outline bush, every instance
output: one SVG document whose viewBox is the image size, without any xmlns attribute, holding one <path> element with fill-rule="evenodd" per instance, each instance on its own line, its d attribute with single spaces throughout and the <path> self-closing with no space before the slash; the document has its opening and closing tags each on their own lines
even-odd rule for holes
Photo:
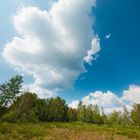
<svg viewBox="0 0 140 140">
<path fill-rule="evenodd" d="M 14 122 L 18 121 L 16 119 L 16 113 L 14 111 L 10 111 L 8 112 L 1 117 L 2 122 L 3 121 Z"/>
</svg>

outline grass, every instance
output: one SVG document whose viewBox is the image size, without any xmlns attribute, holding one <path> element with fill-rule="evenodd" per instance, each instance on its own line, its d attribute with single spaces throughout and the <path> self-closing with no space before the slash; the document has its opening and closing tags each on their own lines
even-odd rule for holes
<svg viewBox="0 0 140 140">
<path fill-rule="evenodd" d="M 14 123 L 0 122 L 0 140 L 132 140 L 140 140 L 140 128 L 132 127 L 126 127 L 124 128 L 119 126 L 113 127 L 109 127 L 105 125 L 97 125 L 82 123 L 77 122 L 69 123 L 57 123 L 53 122 L 31 123 Z"/>
</svg>

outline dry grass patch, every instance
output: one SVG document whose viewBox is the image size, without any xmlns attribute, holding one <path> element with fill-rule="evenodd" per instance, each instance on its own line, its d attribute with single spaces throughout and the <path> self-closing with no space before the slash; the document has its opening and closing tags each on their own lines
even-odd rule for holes
<svg viewBox="0 0 140 140">
<path fill-rule="evenodd" d="M 135 139 L 129 138 L 126 136 L 117 135 L 113 135 L 109 133 L 110 134 L 105 133 L 107 134 L 101 134 L 96 132 L 84 130 L 80 131 L 73 130 L 64 128 L 53 128 L 55 129 L 51 129 L 49 133 L 50 135 L 51 136 L 47 139 L 52 140 L 137 140 Z"/>
</svg>

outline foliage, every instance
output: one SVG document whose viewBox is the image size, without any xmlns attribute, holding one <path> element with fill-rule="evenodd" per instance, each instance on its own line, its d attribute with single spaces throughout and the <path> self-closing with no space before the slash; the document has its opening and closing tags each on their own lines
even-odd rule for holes
<svg viewBox="0 0 140 140">
<path fill-rule="evenodd" d="M 2 120 L 12 121 L 18 121 L 16 120 L 27 121 L 33 121 L 37 120 L 36 112 L 36 108 L 37 96 L 36 94 L 32 94 L 32 93 L 27 92 L 18 97 L 17 98 L 9 108 L 9 112 L 2 117 Z M 10 119 L 11 117 L 11 120 Z"/>
<path fill-rule="evenodd" d="M 77 121 L 86 123 L 99 124 L 106 124 L 110 126 L 121 126 L 125 127 L 134 126 L 139 126 L 140 128 L 140 104 L 134 104 L 131 112 L 129 112 L 125 106 L 122 111 L 115 111 L 115 109 L 112 113 L 108 114 L 105 114 L 102 108 L 102 110 L 96 105 L 92 105 L 86 106 L 81 103 L 83 102 L 80 102 L 77 109 L 73 109 L 69 107 L 68 106 L 65 101 L 66 100 L 59 98 L 61 97 L 42 99 L 38 98 L 36 94 L 34 93 L 27 92 L 23 93 L 19 96 L 16 96 L 20 93 L 22 85 L 22 77 L 20 76 L 15 76 L 5 83 L 0 85 L 0 120 L 12 122 L 27 122 L 25 121 L 32 122 L 37 122 L 41 121 L 52 122 L 64 122 L 69 121 L 67 122 Z"/>
<path fill-rule="evenodd" d="M 12 78 L 7 82 L 0 85 L 0 108 L 4 107 L 8 107 L 7 106 L 12 104 L 15 99 L 17 94 L 19 94 L 20 90 L 22 86 L 22 81 L 23 83 L 22 77 L 17 75 L 18 76 L 16 76 Z"/>
<path fill-rule="evenodd" d="M 81 101 L 78 106 L 77 113 L 78 120 L 84 122 L 91 123 L 102 124 L 103 123 L 103 119 L 100 112 L 99 107 L 96 105 L 92 105 L 86 106 L 81 104 L 83 103 Z"/>
<path fill-rule="evenodd" d="M 65 103 L 65 100 L 64 100 L 59 97 L 56 98 L 52 99 L 54 98 L 47 99 L 47 103 L 49 107 L 48 110 L 49 108 L 48 114 L 47 121 L 66 121 L 66 115 L 68 107 L 67 106 Z"/>
<path fill-rule="evenodd" d="M 76 121 L 77 119 L 77 110 L 76 109 L 68 108 L 67 113 L 67 117 L 66 115 L 67 121 L 73 122 L 71 121 Z"/>
<path fill-rule="evenodd" d="M 131 117 L 133 125 L 139 126 L 140 128 L 140 104 L 135 104 L 134 103 L 133 108 L 131 112 Z"/>
</svg>

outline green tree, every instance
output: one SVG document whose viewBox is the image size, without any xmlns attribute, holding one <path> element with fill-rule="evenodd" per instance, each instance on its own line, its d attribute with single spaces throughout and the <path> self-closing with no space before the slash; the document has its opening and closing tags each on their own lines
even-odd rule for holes
<svg viewBox="0 0 140 140">
<path fill-rule="evenodd" d="M 17 98 L 14 102 L 9 109 L 9 110 L 2 118 L 3 120 L 12 121 L 18 121 L 16 120 L 25 121 L 37 121 L 38 119 L 37 114 L 36 116 L 37 110 L 37 95 L 32 93 L 27 92 L 18 97 Z"/>
<path fill-rule="evenodd" d="M 78 121 L 90 123 L 101 124 L 103 123 L 103 119 L 100 113 L 99 107 L 97 105 L 93 105 L 85 106 L 87 105 L 82 105 L 82 102 L 80 102 L 78 106 L 77 113 L 77 115 Z"/>
<path fill-rule="evenodd" d="M 68 108 L 67 113 L 67 121 L 71 121 L 69 122 L 73 121 L 76 121 L 77 119 L 77 110 L 76 109 Z"/>
<path fill-rule="evenodd" d="M 16 97 L 16 95 L 20 93 L 20 88 L 21 90 L 23 79 L 22 81 L 22 76 L 17 75 L 17 76 L 11 78 L 9 81 L 4 83 L 0 85 L 0 107 L 5 107 L 11 104 L 12 104 Z"/>
<path fill-rule="evenodd" d="M 106 113 L 105 115 L 104 108 L 102 106 L 101 110 L 101 114 L 102 122 L 103 124 L 107 124 L 108 120 L 108 117 Z"/>
<path fill-rule="evenodd" d="M 114 110 L 110 115 L 109 113 L 108 119 L 108 123 L 111 125 L 121 125 L 121 121 L 122 123 L 121 118 L 121 114 L 122 116 L 121 112 L 117 111 Z"/>
<path fill-rule="evenodd" d="M 64 100 L 59 97 L 55 98 L 53 98 L 47 99 L 48 109 L 48 115 L 47 120 L 50 121 L 56 121 L 60 122 L 61 121 L 66 121 L 66 117 L 68 108 L 66 104 L 65 105 L 65 100 Z"/>
<path fill-rule="evenodd" d="M 40 121 L 48 121 L 50 110 L 50 108 L 49 99 L 38 99 L 37 104 L 37 115 Z"/>
<path fill-rule="evenodd" d="M 81 100 L 78 105 L 77 112 L 77 120 L 83 122 L 85 121 L 85 114 L 86 106 L 82 105 L 82 104 Z"/>
<path fill-rule="evenodd" d="M 93 114 L 92 105 L 87 106 L 84 110 L 84 121 L 90 123 L 94 122 L 93 121 Z"/>
<path fill-rule="evenodd" d="M 123 106 L 122 120 L 121 124 L 124 126 L 126 126 L 130 125 L 130 114 L 125 106 Z"/>
<path fill-rule="evenodd" d="M 140 104 L 134 104 L 131 112 L 131 116 L 132 124 L 140 127 Z"/>
<path fill-rule="evenodd" d="M 98 105 L 93 105 L 91 106 L 93 113 L 93 115 L 92 122 L 96 124 L 103 124 L 104 123 L 103 118 L 101 115 L 100 110 Z"/>
</svg>

